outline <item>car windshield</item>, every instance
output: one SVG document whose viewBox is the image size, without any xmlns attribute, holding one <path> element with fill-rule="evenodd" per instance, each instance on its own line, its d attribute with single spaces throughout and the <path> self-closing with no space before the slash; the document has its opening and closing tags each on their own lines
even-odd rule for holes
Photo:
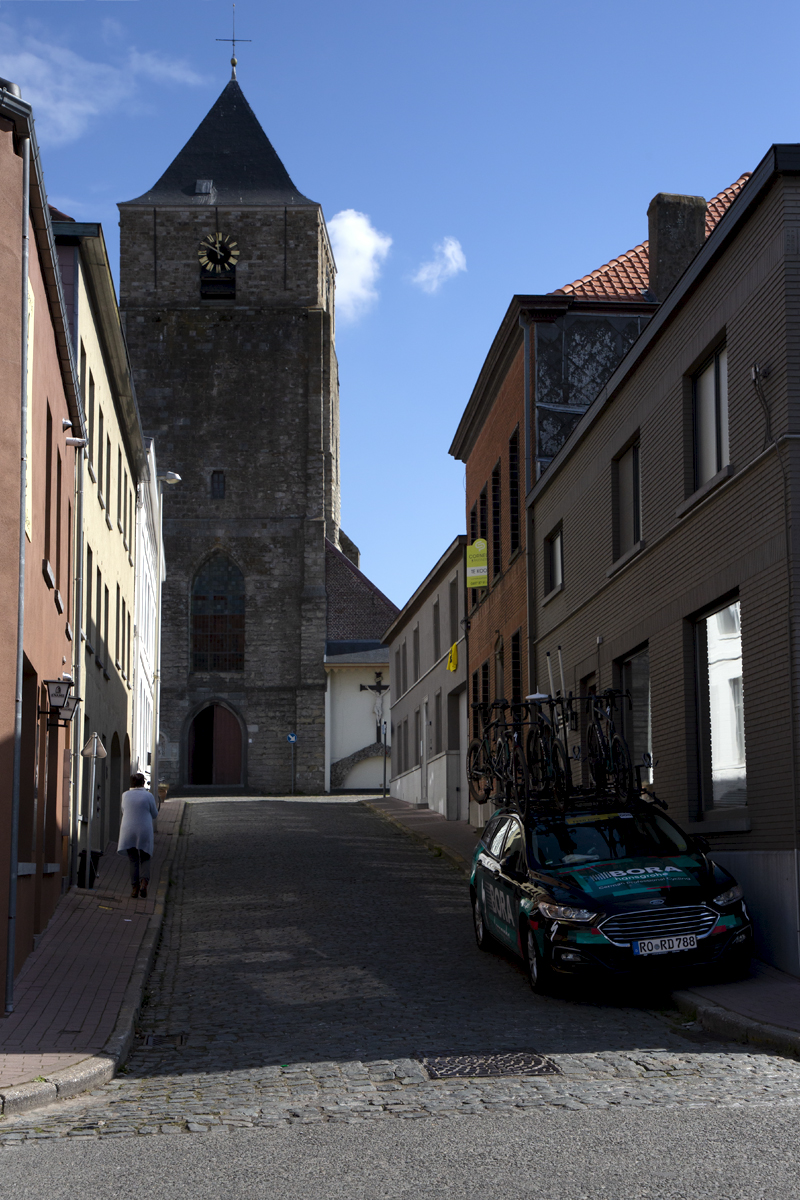
<svg viewBox="0 0 800 1200">
<path fill-rule="evenodd" d="M 584 864 L 633 857 L 661 857 L 687 853 L 687 842 L 678 829 L 660 814 L 646 811 L 637 813 L 573 814 L 557 820 L 542 819 L 530 829 L 532 855 L 542 866 L 555 867 Z"/>
</svg>

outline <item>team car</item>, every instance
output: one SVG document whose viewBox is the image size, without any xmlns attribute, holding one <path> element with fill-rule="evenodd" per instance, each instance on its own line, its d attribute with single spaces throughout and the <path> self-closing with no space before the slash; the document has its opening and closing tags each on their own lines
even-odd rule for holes
<svg viewBox="0 0 800 1200">
<path fill-rule="evenodd" d="M 512 949 L 523 959 L 533 991 L 544 990 L 555 976 L 598 970 L 610 976 L 634 972 L 656 965 L 687 968 L 713 966 L 738 974 L 747 970 L 752 952 L 752 928 L 741 889 L 732 875 L 708 857 L 706 841 L 686 835 L 671 819 L 645 801 L 620 806 L 607 799 L 604 811 L 576 807 L 563 812 L 533 813 L 525 823 L 515 811 L 498 811 L 488 822 L 474 856 L 470 885 L 476 941 L 481 949 L 489 949 L 494 941 Z"/>
</svg>

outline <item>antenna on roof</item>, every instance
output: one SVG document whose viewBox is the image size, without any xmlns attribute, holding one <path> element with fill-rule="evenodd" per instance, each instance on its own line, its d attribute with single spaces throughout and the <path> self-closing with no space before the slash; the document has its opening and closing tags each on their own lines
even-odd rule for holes
<svg viewBox="0 0 800 1200">
<path fill-rule="evenodd" d="M 223 39 L 217 38 L 216 41 L 229 41 L 232 45 L 232 52 L 231 63 L 232 71 L 231 80 L 236 80 L 236 71 L 237 61 L 235 49 L 237 40 L 250 43 L 253 39 L 236 39 L 235 32 L 235 3 L 233 3 L 232 24 L 232 39 Z"/>
</svg>

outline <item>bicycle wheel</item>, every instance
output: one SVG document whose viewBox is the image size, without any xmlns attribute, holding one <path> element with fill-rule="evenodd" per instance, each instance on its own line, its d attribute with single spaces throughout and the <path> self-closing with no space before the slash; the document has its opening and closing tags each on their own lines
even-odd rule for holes
<svg viewBox="0 0 800 1200">
<path fill-rule="evenodd" d="M 562 809 L 566 806 L 570 791 L 571 779 L 570 765 L 564 747 L 559 739 L 553 738 L 551 749 L 551 756 L 554 798 Z"/>
<path fill-rule="evenodd" d="M 633 793 L 633 770 L 629 750 L 623 737 L 615 732 L 610 749 L 614 788 L 618 797 L 626 798 Z"/>
<path fill-rule="evenodd" d="M 538 725 L 534 725 L 528 731 L 525 744 L 525 754 L 530 786 L 535 793 L 542 793 L 547 775 L 547 768 L 544 749 L 540 732 Z"/>
<path fill-rule="evenodd" d="M 605 737 L 594 720 L 589 724 L 586 735 L 588 767 L 591 780 L 594 787 L 599 791 L 604 790 L 607 784 L 606 753 L 606 746 Z"/>
<path fill-rule="evenodd" d="M 524 753 L 521 746 L 515 742 L 511 747 L 510 760 L 510 770 L 509 791 L 510 799 L 524 820 L 527 818 L 530 798 L 530 788 L 528 771 Z"/>
<path fill-rule="evenodd" d="M 485 741 L 476 738 L 470 743 L 467 754 L 467 778 L 470 797 L 477 803 L 484 803 L 488 798 L 491 791 L 493 776 L 491 759 Z"/>
</svg>

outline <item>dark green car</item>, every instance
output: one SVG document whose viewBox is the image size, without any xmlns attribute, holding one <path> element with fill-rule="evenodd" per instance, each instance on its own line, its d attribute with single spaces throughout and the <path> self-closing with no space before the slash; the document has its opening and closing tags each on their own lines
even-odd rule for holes
<svg viewBox="0 0 800 1200">
<path fill-rule="evenodd" d="M 470 887 L 477 946 L 487 949 L 493 940 L 515 951 L 524 961 L 533 990 L 543 989 L 554 973 L 572 974 L 596 969 L 611 974 L 623 974 L 656 965 L 685 968 L 714 965 L 738 973 L 746 971 L 752 952 L 752 928 L 741 890 L 733 877 L 708 857 L 706 844 L 683 833 L 675 823 L 647 802 L 620 808 L 606 801 L 607 812 L 579 810 L 530 817 L 526 827 L 516 813 L 499 811 L 488 822 L 474 856 Z"/>
</svg>

